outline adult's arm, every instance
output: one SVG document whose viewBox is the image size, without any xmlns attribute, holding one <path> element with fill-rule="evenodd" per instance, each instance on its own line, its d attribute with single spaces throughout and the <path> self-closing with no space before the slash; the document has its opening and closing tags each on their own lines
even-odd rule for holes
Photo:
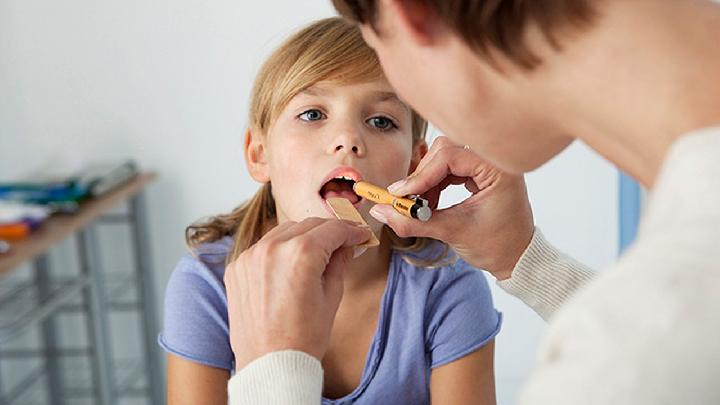
<svg viewBox="0 0 720 405">
<path fill-rule="evenodd" d="M 229 405 L 318 405 L 321 401 L 323 378 L 323 371 L 320 361 L 316 358 L 306 353 L 299 351 L 288 350 L 269 353 L 253 361 L 234 375 L 228 384 Z"/>
<path fill-rule="evenodd" d="M 319 361 L 324 355 L 329 343 L 332 324 L 343 293 L 343 270 L 354 253 L 354 246 L 366 241 L 371 235 L 370 231 L 344 221 L 311 218 L 298 223 L 286 222 L 275 227 L 227 267 L 224 280 L 227 292 L 230 341 L 238 371 L 229 384 L 230 404 L 318 404 L 321 399 L 323 372 Z"/>
<path fill-rule="evenodd" d="M 440 137 L 434 143 L 413 174 L 405 180 L 390 186 L 388 190 L 397 195 L 423 195 L 436 208 L 441 192 L 450 185 L 463 185 L 472 194 L 466 200 L 449 208 L 436 210 L 431 220 L 425 223 L 404 217 L 388 206 L 377 205 L 369 212 L 378 220 L 389 225 L 400 237 L 420 236 L 443 240 L 468 263 L 493 275 L 504 290 L 522 300 L 546 320 L 572 295 L 593 277 L 593 271 L 553 247 L 534 226 L 533 217 L 523 177 L 506 174 L 489 164 L 472 151 L 451 142 L 448 138 Z"/>
<path fill-rule="evenodd" d="M 497 283 L 503 290 L 520 299 L 531 308 L 546 321 L 550 320 L 555 312 L 564 304 L 567 299 L 594 278 L 595 272 L 557 249 L 546 240 L 540 230 L 536 228 L 531 242 L 513 270 L 510 278 L 503 280 L 498 280 Z"/>
</svg>

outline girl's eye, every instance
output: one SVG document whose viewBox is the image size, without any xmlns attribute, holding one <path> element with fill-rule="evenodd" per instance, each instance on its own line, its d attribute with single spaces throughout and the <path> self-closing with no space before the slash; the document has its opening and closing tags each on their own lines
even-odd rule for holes
<svg viewBox="0 0 720 405">
<path fill-rule="evenodd" d="M 302 120 L 307 121 L 317 121 L 326 118 L 325 114 L 319 110 L 317 109 L 312 109 L 304 112 L 297 116 Z"/>
<path fill-rule="evenodd" d="M 397 128 L 397 125 L 390 119 L 386 117 L 381 116 L 377 116 L 369 119 L 367 123 L 372 126 L 383 131 L 388 131 Z"/>
</svg>

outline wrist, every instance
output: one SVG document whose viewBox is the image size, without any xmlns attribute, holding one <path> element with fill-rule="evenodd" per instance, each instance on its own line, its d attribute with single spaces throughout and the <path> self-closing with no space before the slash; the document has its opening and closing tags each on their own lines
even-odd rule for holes
<svg viewBox="0 0 720 405">
<path fill-rule="evenodd" d="M 497 281 L 501 281 L 511 279 L 512 275 L 515 265 L 510 266 L 506 267 L 505 266 L 491 273 L 496 279 Z"/>
<path fill-rule="evenodd" d="M 323 376 L 323 370 L 320 361 L 304 352 L 287 350 L 269 353 L 251 362 L 243 369 L 238 371 L 229 382 L 228 389 L 230 403 L 246 404 L 269 403 L 319 403 L 322 394 Z"/>
<path fill-rule="evenodd" d="M 235 369 L 236 373 L 255 368 L 259 365 L 269 363 L 267 362 L 273 363 L 278 360 L 275 359 L 291 357 L 297 362 L 301 362 L 304 364 L 311 365 L 320 364 L 320 359 L 304 351 L 292 349 L 279 349 L 265 352 L 241 364 L 236 361 Z"/>
<path fill-rule="evenodd" d="M 252 353 L 242 353 L 233 349 L 233 353 L 235 358 L 235 370 L 238 372 L 260 359 L 273 356 L 278 353 L 290 352 L 295 353 L 301 353 L 310 358 L 321 361 L 323 355 L 318 355 L 317 351 L 308 350 L 300 345 L 293 345 L 285 343 L 286 344 L 264 345 L 255 349 Z"/>
<path fill-rule="evenodd" d="M 518 236 L 517 242 L 510 245 L 509 251 L 503 256 L 501 261 L 497 265 L 493 267 L 492 275 L 499 281 L 507 280 L 511 278 L 514 271 L 518 264 L 529 248 L 532 242 L 535 231 L 534 225 L 531 229 L 523 233 L 523 236 Z"/>
</svg>

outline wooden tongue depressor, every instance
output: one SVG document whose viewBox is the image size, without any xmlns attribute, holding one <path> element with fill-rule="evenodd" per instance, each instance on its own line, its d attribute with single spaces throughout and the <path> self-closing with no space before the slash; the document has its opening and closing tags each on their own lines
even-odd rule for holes
<svg viewBox="0 0 720 405">
<path fill-rule="evenodd" d="M 326 201 L 338 219 L 351 221 L 365 225 L 367 224 L 360 214 L 350 202 L 344 198 L 328 198 Z M 378 246 L 380 242 L 375 235 L 371 231 L 372 237 L 366 242 L 355 247 L 357 248 L 365 248 Z"/>
</svg>

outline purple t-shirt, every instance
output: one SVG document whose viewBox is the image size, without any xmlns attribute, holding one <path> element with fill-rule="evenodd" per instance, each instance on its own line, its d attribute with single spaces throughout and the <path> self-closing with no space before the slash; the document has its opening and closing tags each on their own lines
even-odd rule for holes
<svg viewBox="0 0 720 405">
<path fill-rule="evenodd" d="M 438 252 L 438 244 L 432 244 L 422 251 L 412 254 L 394 251 L 391 258 L 387 283 L 382 299 L 376 331 L 370 346 L 360 384 L 353 392 L 342 398 L 333 400 L 323 398 L 323 404 L 342 404 L 349 403 L 372 404 L 392 403 L 399 404 L 430 404 L 429 386 L 431 370 L 461 358 L 479 349 L 491 341 L 499 331 L 502 317 L 494 308 L 487 281 L 482 273 L 460 260 L 443 267 L 423 268 L 411 264 L 403 257 L 424 258 L 431 257 Z M 223 280 L 225 259 L 232 245 L 232 238 L 226 237 L 216 242 L 203 245 L 196 249 L 195 256 L 188 254 L 181 259 L 171 277 L 166 290 L 164 328 L 158 339 L 161 346 L 170 353 L 204 365 L 233 371 L 234 361 L 229 341 L 226 296 Z"/>
</svg>

